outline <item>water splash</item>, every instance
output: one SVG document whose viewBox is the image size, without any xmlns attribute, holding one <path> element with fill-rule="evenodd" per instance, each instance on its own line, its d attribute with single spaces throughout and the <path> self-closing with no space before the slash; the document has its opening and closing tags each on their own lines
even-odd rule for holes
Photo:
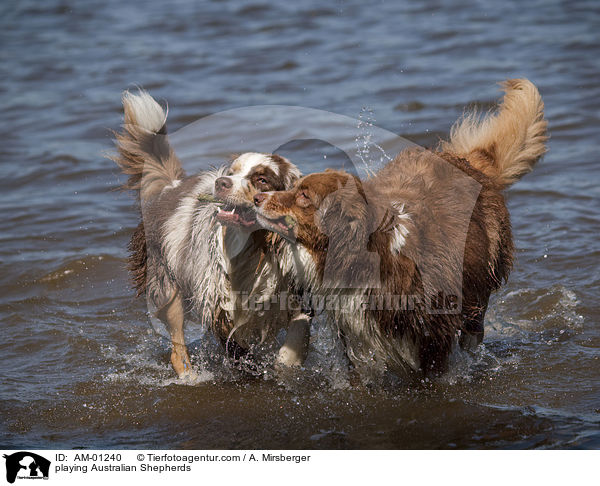
<svg viewBox="0 0 600 486">
<path fill-rule="evenodd" d="M 361 163 L 366 174 L 370 177 L 374 176 L 380 168 L 392 159 L 381 146 L 373 140 L 373 128 L 375 123 L 375 119 L 372 108 L 363 107 L 359 115 L 357 127 L 360 133 L 355 139 L 357 155 Z M 372 150 L 377 149 L 378 155 Z"/>
</svg>

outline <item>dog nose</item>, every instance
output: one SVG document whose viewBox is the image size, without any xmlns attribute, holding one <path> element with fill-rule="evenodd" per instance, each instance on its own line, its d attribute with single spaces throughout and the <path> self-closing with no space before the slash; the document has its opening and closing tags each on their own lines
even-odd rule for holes
<svg viewBox="0 0 600 486">
<path fill-rule="evenodd" d="M 231 188 L 233 184 L 233 182 L 230 178 L 226 177 L 220 177 L 216 179 L 215 184 L 215 189 L 218 191 L 223 191 Z"/>
<path fill-rule="evenodd" d="M 261 205 L 267 197 L 267 194 L 265 193 L 257 193 L 254 197 L 254 203 L 257 207 Z"/>
</svg>

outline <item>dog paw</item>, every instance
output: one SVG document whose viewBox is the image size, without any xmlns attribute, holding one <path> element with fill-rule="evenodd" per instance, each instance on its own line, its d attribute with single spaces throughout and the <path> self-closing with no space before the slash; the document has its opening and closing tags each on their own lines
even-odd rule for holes
<svg viewBox="0 0 600 486">
<path fill-rule="evenodd" d="M 188 375 L 195 374 L 192 367 L 189 357 L 185 349 L 181 351 L 177 350 L 173 350 L 171 357 L 171 363 L 175 372 L 176 372 L 179 378 L 183 378 L 183 377 Z"/>
<path fill-rule="evenodd" d="M 179 375 L 179 379 L 187 383 L 193 383 L 199 380 L 199 374 L 195 371 L 190 368 L 185 370 L 180 374 Z"/>
<path fill-rule="evenodd" d="M 304 359 L 304 352 L 299 352 L 293 348 L 289 347 L 284 344 L 280 349 L 278 353 L 277 359 L 277 363 L 283 365 L 290 367 L 298 367 L 302 366 Z"/>
</svg>

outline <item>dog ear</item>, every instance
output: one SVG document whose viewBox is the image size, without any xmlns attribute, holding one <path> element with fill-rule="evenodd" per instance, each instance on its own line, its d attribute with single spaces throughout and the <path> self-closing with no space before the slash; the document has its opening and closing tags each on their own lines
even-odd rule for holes
<svg viewBox="0 0 600 486">
<path fill-rule="evenodd" d="M 353 175 L 346 175 L 345 179 L 339 178 L 337 181 L 338 189 L 328 195 L 320 206 L 321 218 L 321 231 L 329 236 L 330 250 L 339 245 L 343 245 L 347 251 L 359 251 L 365 248 L 370 232 L 368 221 L 368 207 L 361 181 Z"/>
<path fill-rule="evenodd" d="M 323 280 L 325 285 L 329 287 L 351 288 L 376 287 L 380 286 L 380 256 L 369 250 L 369 238 L 372 231 L 371 211 L 360 179 L 352 175 L 346 175 L 345 179 L 339 178 L 339 189 L 329 195 L 326 199 L 326 210 L 320 219 L 323 223 L 321 231 L 328 236 L 328 244 L 325 262 Z"/>
<path fill-rule="evenodd" d="M 368 206 L 362 184 L 359 178 L 353 175 L 349 175 L 343 187 L 338 191 L 340 200 L 340 205 L 341 215 L 344 220 L 348 222 L 351 232 L 351 237 L 360 237 L 362 241 L 368 237 L 367 218 L 368 210 Z"/>
</svg>

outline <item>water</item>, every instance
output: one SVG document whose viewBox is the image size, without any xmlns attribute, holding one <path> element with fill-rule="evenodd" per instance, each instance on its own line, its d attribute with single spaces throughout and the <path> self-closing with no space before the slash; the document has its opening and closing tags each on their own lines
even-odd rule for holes
<svg viewBox="0 0 600 486">
<path fill-rule="evenodd" d="M 475 8 L 459 1 L 414 4 L 337 2 L 325 7 L 315 0 L 274 6 L 271 2 L 154 2 L 150 5 L 105 0 L 84 2 L 50 1 L 5 1 L 0 9 L 3 140 L 1 148 L 0 346 L 2 385 L 0 391 L 0 446 L 14 448 L 594 448 L 600 447 L 599 177 L 597 156 L 600 109 L 600 12 L 595 2 L 500 2 Z M 201 373 L 197 383 L 183 383 L 174 378 L 168 360 L 168 341 L 149 326 L 144 301 L 133 299 L 124 265 L 126 243 L 138 219 L 129 196 L 114 190 L 123 179 L 102 153 L 112 150 L 110 129 L 117 129 L 121 120 L 120 91 L 139 85 L 169 102 L 172 131 L 205 115 L 233 108 L 263 104 L 293 105 L 321 109 L 365 120 L 424 145 L 434 145 L 467 105 L 489 109 L 498 96 L 495 82 L 523 75 L 536 82 L 544 98 L 551 136 L 548 154 L 535 171 L 507 192 L 517 247 L 517 263 L 509 283 L 494 296 L 487 318 L 485 343 L 476 353 L 455 355 L 449 373 L 436 380 L 408 386 L 391 382 L 373 388 L 350 385 L 335 339 L 317 328 L 306 371 L 255 378 L 241 375 L 223 365 L 209 340 L 192 344 L 193 361 Z M 309 144 L 295 143 L 285 148 L 305 173 L 339 163 Z"/>
</svg>

